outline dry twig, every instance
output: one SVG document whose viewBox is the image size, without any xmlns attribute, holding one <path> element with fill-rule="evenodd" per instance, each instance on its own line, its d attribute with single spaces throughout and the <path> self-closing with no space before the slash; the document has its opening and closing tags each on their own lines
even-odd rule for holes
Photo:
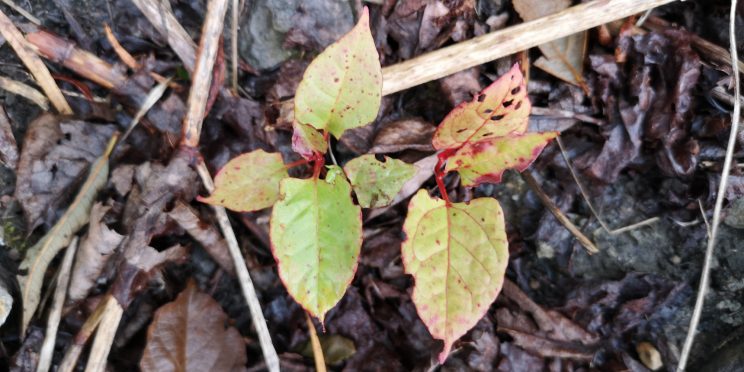
<svg viewBox="0 0 744 372">
<path fill-rule="evenodd" d="M 73 112 L 42 60 L 36 55 L 21 33 L 4 13 L 0 10 L 0 32 L 14 50 L 18 56 L 33 75 L 40 86 L 59 113 L 65 115 L 71 115 Z"/>
<path fill-rule="evenodd" d="M 52 307 L 49 314 L 45 338 L 39 353 L 39 360 L 36 371 L 39 372 L 44 372 L 48 371 L 51 365 L 58 327 L 71 275 L 71 270 L 73 261 L 78 245 L 78 239 L 76 236 L 68 247 L 63 258 L 57 278 L 57 282 L 53 300 Z"/>
<path fill-rule="evenodd" d="M 40 92 L 32 87 L 15 80 L 0 75 L 0 88 L 14 94 L 18 95 L 27 99 L 35 104 L 45 111 L 49 111 L 49 99 Z"/>
<path fill-rule="evenodd" d="M 725 196 L 739 126 L 741 106 L 741 98 L 738 62 L 735 21 L 736 17 L 737 0 L 731 0 L 729 31 L 731 64 L 734 89 L 734 104 L 731 122 L 730 134 L 720 182 L 715 203 L 713 217 L 707 246 L 696 300 L 687 334 L 677 368 L 679 372 L 684 371 L 688 360 L 704 305 L 705 297 L 708 290 L 708 285 L 716 240 L 721 218 L 721 213 Z"/>
</svg>

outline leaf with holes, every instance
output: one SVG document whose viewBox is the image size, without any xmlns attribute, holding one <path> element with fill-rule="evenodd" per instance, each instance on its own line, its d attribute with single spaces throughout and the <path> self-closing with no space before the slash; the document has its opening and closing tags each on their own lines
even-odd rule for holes
<svg viewBox="0 0 744 372">
<path fill-rule="evenodd" d="M 479 198 L 466 203 L 449 204 L 443 200 L 430 197 L 426 190 L 420 190 L 411 201 L 403 228 L 407 238 L 402 244 L 401 253 L 406 272 L 414 277 L 415 282 L 412 299 L 420 316 L 433 337 L 444 341 L 444 349 L 439 355 L 440 364 L 446 359 L 453 343 L 473 327 L 486 312 L 501 290 L 508 260 L 508 247 L 503 214 L 497 200 L 490 198 Z"/>
<path fill-rule="evenodd" d="M 290 295 L 311 314 L 323 321 L 325 315 L 343 296 L 355 273 L 362 242 L 361 208 L 353 203 L 351 196 L 351 186 L 346 179 L 341 168 L 336 166 L 330 166 L 325 179 L 314 178 L 304 179 L 285 178 L 280 184 L 280 200 L 275 204 L 271 218 L 270 231 L 272 250 L 277 261 L 279 274 Z"/>
<path fill-rule="evenodd" d="M 360 206 L 367 208 L 374 208 L 383 207 L 389 205 L 405 183 L 414 175 L 415 170 L 414 166 L 399 160 L 386 157 L 384 162 L 377 160 L 374 155 L 368 154 L 353 159 L 344 165 L 344 170 L 352 185 Z"/>
<path fill-rule="evenodd" d="M 272 206 L 279 197 L 279 182 L 288 176 L 288 172 L 279 153 L 268 153 L 259 149 L 239 156 L 229 161 L 218 173 L 215 178 L 215 191 L 208 197 L 198 197 L 199 201 L 210 204 L 223 206 L 231 210 L 243 212 L 260 210 Z"/>
<path fill-rule="evenodd" d="M 338 139 L 345 130 L 362 126 L 371 122 L 376 118 L 381 102 L 382 77 L 378 54 L 369 27 L 369 10 L 365 7 L 358 23 L 353 29 L 339 40 L 332 44 L 313 60 L 306 70 L 296 92 L 295 99 L 295 120 L 300 123 L 312 126 L 319 130 L 328 131 Z"/>
<path fill-rule="evenodd" d="M 526 132 L 531 105 L 529 101 L 523 76 L 517 64 L 515 64 L 510 71 L 482 91 L 470 102 L 464 102 L 451 111 L 439 126 L 432 141 L 434 147 L 439 150 L 459 148 L 471 142 L 513 134 L 521 134 Z"/>
<path fill-rule="evenodd" d="M 456 171 L 460 174 L 462 186 L 476 186 L 482 183 L 499 183 L 504 171 L 508 169 L 516 169 L 521 172 L 528 168 L 541 152 L 548 142 L 557 136 L 559 132 L 545 132 L 541 133 L 528 133 L 521 135 L 511 135 L 469 143 L 458 150 L 447 162 L 445 172 Z"/>
</svg>

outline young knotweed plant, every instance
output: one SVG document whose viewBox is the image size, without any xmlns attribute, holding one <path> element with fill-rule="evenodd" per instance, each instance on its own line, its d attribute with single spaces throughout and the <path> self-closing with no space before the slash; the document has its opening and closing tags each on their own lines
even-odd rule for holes
<svg viewBox="0 0 744 372">
<path fill-rule="evenodd" d="M 289 294 L 309 313 L 323 321 L 326 313 L 342 298 L 355 274 L 362 242 L 361 208 L 377 208 L 389 205 L 408 179 L 414 175 L 414 166 L 386 157 L 383 162 L 368 154 L 351 160 L 342 168 L 335 166 L 324 167 L 329 135 L 338 138 L 347 130 L 368 124 L 376 118 L 381 102 L 382 75 L 378 56 L 369 27 L 369 14 L 365 7 L 357 26 L 314 59 L 305 72 L 295 95 L 292 147 L 304 160 L 285 165 L 280 154 L 258 150 L 238 156 L 227 163 L 215 176 L 215 192 L 200 201 L 244 212 L 273 207 L 270 223 L 271 243 L 279 274 Z M 434 136 L 433 145 L 439 151 L 435 177 L 442 199 L 430 197 L 426 190 L 421 190 L 412 198 L 403 228 L 407 237 L 400 248 L 406 271 L 415 278 L 413 300 L 417 310 L 433 337 L 443 340 L 446 347 L 439 355 L 440 363 L 445 360 L 453 344 L 483 316 L 500 291 L 508 259 L 508 250 L 503 217 L 499 203 L 493 198 L 478 198 L 468 202 L 454 203 L 449 200 L 443 181 L 446 172 L 457 171 L 464 186 L 476 186 L 485 182 L 498 182 L 506 169 L 525 170 L 557 133 L 526 133 L 530 105 L 521 72 L 516 64 L 510 72 L 489 86 L 474 99 L 455 108 L 440 125 Z M 313 164 L 313 176 L 307 179 L 289 178 L 288 168 L 305 164 Z M 358 203 L 353 202 L 352 191 Z"/>
<path fill-rule="evenodd" d="M 402 243 L 401 254 L 405 269 L 415 280 L 412 299 L 420 316 L 433 336 L 444 341 L 444 348 L 438 358 L 441 364 L 447 357 L 453 343 L 474 326 L 484 315 L 501 290 L 508 260 L 508 246 L 503 213 L 498 202 L 492 198 L 479 198 L 460 203 L 450 202 L 443 180 L 445 174 L 452 171 L 458 172 L 463 186 L 474 187 L 484 183 L 499 183 L 504 171 L 509 169 L 524 170 L 533 162 L 550 140 L 557 136 L 557 132 L 526 133 L 531 105 L 527 96 L 526 87 L 519 66 L 515 64 L 510 71 L 482 91 L 470 102 L 465 102 L 452 110 L 439 126 L 432 141 L 434 147 L 439 151 L 435 177 L 442 199 L 430 197 L 426 190 L 419 190 L 410 202 L 403 228 L 407 239 Z"/>
<path fill-rule="evenodd" d="M 270 222 L 270 239 L 279 274 L 289 294 L 312 315 L 323 321 L 326 313 L 341 299 L 354 276 L 362 243 L 361 207 L 380 207 L 389 204 L 402 186 L 414 173 L 413 166 L 397 160 L 377 161 L 373 155 L 364 155 L 347 163 L 345 169 L 335 166 L 323 167 L 330 134 L 338 138 L 347 130 L 368 124 L 376 118 L 381 100 L 382 77 L 378 54 L 369 27 L 369 13 L 365 8 L 356 26 L 314 59 L 306 70 L 296 92 L 292 142 L 293 149 L 305 160 L 285 165 L 280 154 L 258 150 L 238 156 L 227 163 L 216 175 L 214 193 L 201 201 L 239 211 L 255 211 L 273 206 Z M 313 164 L 313 177 L 306 179 L 289 178 L 288 168 L 305 164 Z M 357 196 L 358 206 L 352 199 L 352 189 Z"/>
</svg>

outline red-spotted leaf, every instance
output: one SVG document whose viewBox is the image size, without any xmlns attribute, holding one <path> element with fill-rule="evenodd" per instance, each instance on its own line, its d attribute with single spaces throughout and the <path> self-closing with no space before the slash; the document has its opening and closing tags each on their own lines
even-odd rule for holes
<svg viewBox="0 0 744 372">
<path fill-rule="evenodd" d="M 312 315 L 318 317 L 322 322 L 326 313 L 342 298 L 355 273 L 362 242 L 361 208 L 353 203 L 351 196 L 351 186 L 346 179 L 341 168 L 336 166 L 330 166 L 325 179 L 314 178 L 303 179 L 285 178 L 280 185 L 281 198 L 275 205 L 271 216 L 270 233 L 273 252 L 278 265 L 278 272 L 289 294 Z"/>
<path fill-rule="evenodd" d="M 272 206 L 279 197 L 279 182 L 288 176 L 287 169 L 279 153 L 268 153 L 259 149 L 239 156 L 229 161 L 217 174 L 215 178 L 215 191 L 208 197 L 198 197 L 199 201 L 210 204 L 223 206 L 231 210 L 244 212 L 260 210 Z"/>
<path fill-rule="evenodd" d="M 414 175 L 415 170 L 414 166 L 399 160 L 390 158 L 386 156 L 384 162 L 377 160 L 374 155 L 368 154 L 353 159 L 344 165 L 344 170 L 352 185 L 360 206 L 367 208 L 374 208 L 383 207 L 389 205 L 405 183 Z"/>
<path fill-rule="evenodd" d="M 445 172 L 456 171 L 460 174 L 462 186 L 476 186 L 482 183 L 499 183 L 504 171 L 508 169 L 516 169 L 521 172 L 530 166 L 550 140 L 557 136 L 559 132 L 545 132 L 541 133 L 528 133 L 520 135 L 515 134 L 469 143 L 458 150 L 447 162 Z"/>
<path fill-rule="evenodd" d="M 319 130 L 325 130 L 339 138 L 345 130 L 365 125 L 371 122 L 376 118 L 381 102 L 382 77 L 378 54 L 369 27 L 369 12 L 365 6 L 358 24 L 353 29 L 339 40 L 328 47 L 308 66 L 297 89 L 295 97 L 295 120 L 300 123 L 312 126 Z"/>
<path fill-rule="evenodd" d="M 444 349 L 439 355 L 439 361 L 444 362 L 454 342 L 467 332 L 481 319 L 497 296 L 502 286 L 508 259 L 508 248 L 503 214 L 497 200 L 490 198 L 479 198 L 466 203 L 456 203 L 449 205 L 443 200 L 429 197 L 427 190 L 420 190 L 409 203 L 408 214 L 403 228 L 407 238 L 402 244 L 401 253 L 406 272 L 414 277 L 415 283 L 412 298 L 419 315 L 433 337 L 444 341 Z"/>
<path fill-rule="evenodd" d="M 328 144 L 323 135 L 310 125 L 302 124 L 296 121 L 293 124 L 292 149 L 306 159 L 312 159 L 315 153 L 324 154 L 326 153 Z"/>
<path fill-rule="evenodd" d="M 471 101 L 463 103 L 452 110 L 439 126 L 432 141 L 434 147 L 439 150 L 459 148 L 471 142 L 513 134 L 521 134 L 526 131 L 531 105 L 529 101 L 523 76 L 516 63 L 510 71 L 486 88 Z"/>
</svg>

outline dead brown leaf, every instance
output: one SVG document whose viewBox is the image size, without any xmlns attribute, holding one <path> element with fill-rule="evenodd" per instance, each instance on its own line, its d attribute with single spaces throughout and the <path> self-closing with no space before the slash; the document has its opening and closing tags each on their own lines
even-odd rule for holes
<svg viewBox="0 0 744 372">
<path fill-rule="evenodd" d="M 398 120 L 381 125 L 381 129 L 377 133 L 369 153 L 392 153 L 406 150 L 429 151 L 434 151 L 431 142 L 432 137 L 436 127 L 430 123 L 420 118 L 411 118 Z"/>
<path fill-rule="evenodd" d="M 25 137 L 17 171 L 17 180 L 15 196 L 23 207 L 29 231 L 43 223 L 49 224 L 53 221 L 58 208 L 69 196 L 75 185 L 80 182 L 89 166 L 104 150 L 115 129 L 113 125 L 101 125 L 80 121 L 60 121 L 56 116 L 45 114 L 31 122 Z"/>
<path fill-rule="evenodd" d="M 584 86 L 583 67 L 587 45 L 587 32 L 584 31 L 538 46 L 543 55 L 533 64 L 562 80 L 575 85 Z M 513 0 L 513 6 L 523 20 L 529 21 L 559 12 L 571 6 L 571 0 Z"/>
<path fill-rule="evenodd" d="M 140 364 L 141 370 L 162 372 L 173 371 L 233 371 L 244 370 L 247 359 L 244 343 L 240 334 L 235 328 L 226 326 L 227 316 L 216 301 L 206 294 L 199 291 L 193 281 L 187 285 L 185 290 L 179 294 L 176 300 L 161 307 L 155 314 L 153 321 L 148 330 L 147 343 Z"/>
<path fill-rule="evenodd" d="M 222 269 L 231 275 L 235 274 L 235 268 L 228 250 L 227 243 L 217 229 L 213 225 L 201 220 L 197 212 L 185 203 L 178 201 L 175 206 L 167 215 L 174 220 L 191 236 L 200 244 Z"/>
<path fill-rule="evenodd" d="M 83 239 L 76 256 L 75 263 L 69 287 L 68 302 L 73 302 L 81 300 L 85 298 L 104 268 L 106 263 L 123 239 L 123 236 L 108 228 L 103 220 L 104 216 L 111 208 L 100 203 L 95 203 L 91 210 L 90 222 L 87 234 Z"/>
</svg>

